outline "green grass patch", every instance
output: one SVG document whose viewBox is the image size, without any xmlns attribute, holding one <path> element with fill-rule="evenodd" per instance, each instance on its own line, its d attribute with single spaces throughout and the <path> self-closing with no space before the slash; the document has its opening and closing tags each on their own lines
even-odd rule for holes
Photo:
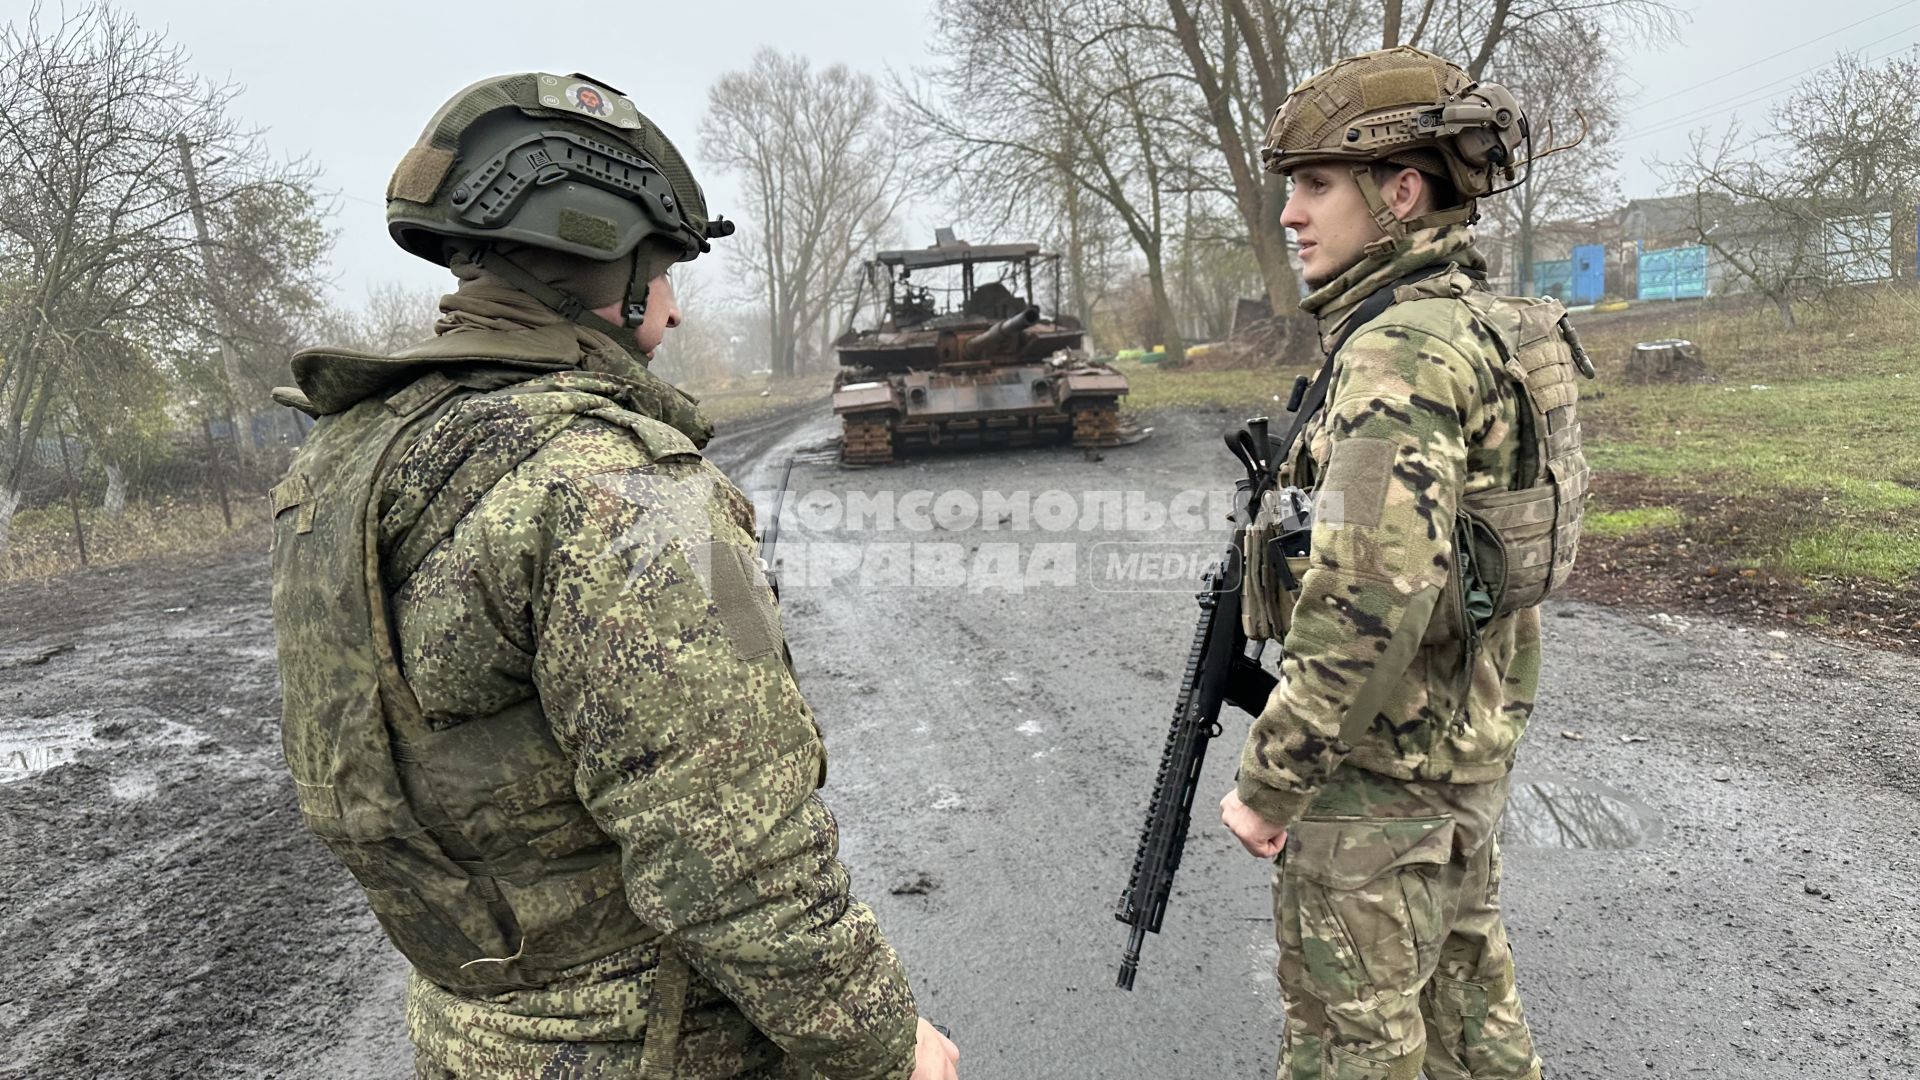
<svg viewBox="0 0 1920 1080">
<path fill-rule="evenodd" d="M 1906 342 L 1915 293 L 1890 289 L 1843 302 L 1848 318 L 1815 309 L 1797 330 L 1781 330 L 1771 312 L 1741 309 L 1703 314 L 1698 309 L 1677 325 L 1628 325 L 1632 333 L 1595 355 L 1622 361 L 1633 337 L 1680 336 L 1702 341 L 1703 356 L 1718 383 L 1650 386 L 1629 385 L 1621 377 L 1622 362 L 1606 367 L 1581 406 L 1590 461 L 1600 473 L 1631 474 L 1746 507 L 1749 532 L 1741 542 L 1754 558 L 1803 577 L 1859 578 L 1899 584 L 1920 579 L 1920 421 L 1920 355 Z M 1712 513 L 1687 525 L 1699 538 L 1725 539 Z"/>
<path fill-rule="evenodd" d="M 1285 413 L 1285 400 L 1297 371 L 1293 369 L 1182 370 L 1122 360 L 1113 364 L 1129 381 L 1129 393 L 1123 400 L 1123 412 L 1141 412 L 1158 409 L 1219 407 L 1260 411 L 1276 417 Z"/>
<path fill-rule="evenodd" d="M 1838 526 L 1820 529 L 1802 535 L 1789 542 L 1786 555 L 1790 568 L 1802 575 L 1864 577 L 1891 583 L 1905 582 L 1920 575 L 1920 531 Z"/>
<path fill-rule="evenodd" d="M 1590 512 L 1584 517 L 1583 530 L 1588 534 L 1612 538 L 1622 537 L 1645 531 L 1678 527 L 1685 520 L 1680 511 L 1673 507 L 1656 506 L 1608 511 Z"/>
</svg>

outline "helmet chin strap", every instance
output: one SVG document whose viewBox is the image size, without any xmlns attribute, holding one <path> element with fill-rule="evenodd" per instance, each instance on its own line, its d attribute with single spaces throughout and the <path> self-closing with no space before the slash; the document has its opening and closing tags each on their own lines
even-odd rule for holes
<svg viewBox="0 0 1920 1080">
<path fill-rule="evenodd" d="M 1364 251 L 1370 255 L 1388 252 L 1402 244 L 1411 232 L 1457 224 L 1472 224 L 1478 220 L 1477 200 L 1467 200 L 1463 206 L 1435 211 L 1404 220 L 1393 213 L 1372 173 L 1372 163 L 1356 163 L 1350 169 L 1376 223 L 1386 236 L 1367 245 Z"/>
<path fill-rule="evenodd" d="M 641 261 L 640 245 L 632 252 L 626 300 L 623 310 L 623 326 L 630 331 L 637 329 L 645 320 L 651 284 L 651 280 L 642 280 L 640 267 Z"/>
</svg>

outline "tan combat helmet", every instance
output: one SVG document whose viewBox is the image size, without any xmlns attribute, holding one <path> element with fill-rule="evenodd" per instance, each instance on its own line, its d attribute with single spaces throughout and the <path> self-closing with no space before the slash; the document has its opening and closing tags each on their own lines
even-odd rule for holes
<svg viewBox="0 0 1920 1080">
<path fill-rule="evenodd" d="M 446 266 L 457 250 L 575 321 L 607 332 L 615 329 L 576 298 L 541 282 L 506 258 L 488 252 L 493 244 L 524 244 L 603 262 L 626 258 L 632 265 L 623 320 L 628 329 L 640 323 L 651 273 L 645 264 L 689 260 L 709 249 L 708 239 L 732 234 L 733 224 L 720 217 L 709 219 L 703 193 L 675 145 L 620 92 L 588 76 L 524 73 L 484 79 L 460 91 L 436 113 L 395 171 L 386 191 L 389 232 L 401 248 Z"/>
<path fill-rule="evenodd" d="M 1475 220 L 1475 200 L 1513 184 L 1519 146 L 1531 139 L 1529 122 L 1509 90 L 1494 84 L 1473 81 L 1461 67 L 1434 54 L 1406 45 L 1348 57 L 1296 87 L 1275 114 L 1261 154 L 1267 170 L 1284 174 L 1304 163 L 1329 160 L 1349 161 L 1377 223 L 1395 241 L 1414 230 Z M 1463 203 L 1404 221 L 1394 218 L 1367 166 L 1381 160 L 1447 176 Z"/>
</svg>

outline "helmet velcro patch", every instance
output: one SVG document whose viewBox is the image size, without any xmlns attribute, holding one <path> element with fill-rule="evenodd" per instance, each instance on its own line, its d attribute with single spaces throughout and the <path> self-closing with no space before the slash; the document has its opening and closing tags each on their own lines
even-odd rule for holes
<svg viewBox="0 0 1920 1080">
<path fill-rule="evenodd" d="M 610 251 L 618 244 L 619 230 L 617 223 L 607 218 L 578 211 L 571 208 L 561 208 L 558 218 L 557 235 L 561 240 Z"/>
<path fill-rule="evenodd" d="M 428 145 L 415 145 L 405 154 L 391 178 L 386 191 L 386 198 L 425 204 L 431 203 L 455 162 L 455 155 L 453 151 Z"/>
<path fill-rule="evenodd" d="M 1361 93 L 1364 105 L 1368 109 L 1425 102 L 1439 102 L 1442 98 L 1438 72 L 1432 68 L 1423 66 L 1394 68 L 1368 73 L 1361 79 Z"/>
</svg>

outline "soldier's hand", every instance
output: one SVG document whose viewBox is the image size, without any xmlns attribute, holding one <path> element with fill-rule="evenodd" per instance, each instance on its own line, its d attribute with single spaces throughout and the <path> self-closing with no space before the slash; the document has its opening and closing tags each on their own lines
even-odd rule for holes
<svg viewBox="0 0 1920 1080">
<path fill-rule="evenodd" d="M 959 1050 L 953 1042 L 923 1017 L 918 1022 L 915 1068 L 909 1080 L 957 1080 L 957 1065 Z"/>
<path fill-rule="evenodd" d="M 1275 858 L 1284 847 L 1286 840 L 1286 829 L 1282 826 L 1275 826 L 1241 801 L 1236 791 L 1230 790 L 1221 801 L 1222 821 L 1252 856 L 1265 859 Z"/>
</svg>

